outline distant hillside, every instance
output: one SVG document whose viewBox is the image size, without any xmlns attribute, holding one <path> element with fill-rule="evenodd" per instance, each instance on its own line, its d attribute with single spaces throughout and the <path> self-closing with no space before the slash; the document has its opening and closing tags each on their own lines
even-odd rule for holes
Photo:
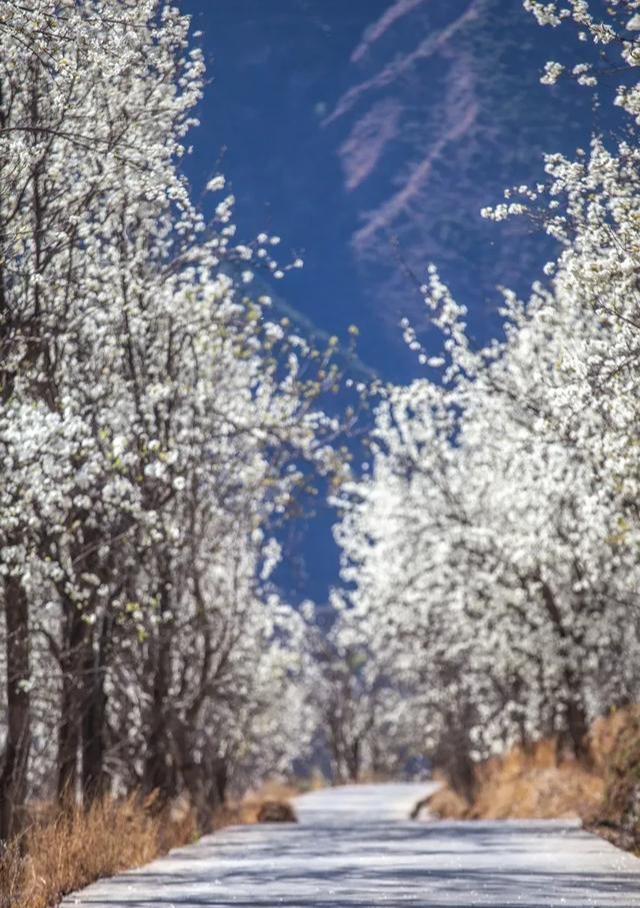
<svg viewBox="0 0 640 908">
<path fill-rule="evenodd" d="M 466 0 L 452 4 L 427 0 L 399 0 L 366 29 L 350 60 L 351 81 L 323 123 L 336 138 L 346 188 L 360 222 L 352 240 L 353 250 L 364 270 L 381 278 L 381 297 L 405 298 L 389 241 L 396 236 L 402 257 L 418 270 L 431 260 L 437 263 L 460 296 L 477 305 L 476 318 L 486 314 L 484 300 L 498 284 L 525 286 L 537 270 L 547 243 L 520 240 L 528 225 L 490 226 L 480 218 L 480 209 L 501 199 L 503 187 L 541 179 L 543 152 L 569 150 L 586 141 L 593 122 L 591 93 L 584 89 L 540 86 L 537 75 L 548 58 L 564 58 L 570 36 L 560 30 L 540 29 L 514 0 Z"/>
</svg>

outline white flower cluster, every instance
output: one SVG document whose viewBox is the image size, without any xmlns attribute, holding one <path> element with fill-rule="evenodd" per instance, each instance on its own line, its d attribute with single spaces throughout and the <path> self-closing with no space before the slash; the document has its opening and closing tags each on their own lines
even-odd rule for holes
<svg viewBox="0 0 640 908">
<path fill-rule="evenodd" d="M 565 67 L 557 62 L 550 61 L 545 64 L 544 73 L 540 80 L 542 84 L 550 85 L 554 85 L 565 70 Z"/>
</svg>

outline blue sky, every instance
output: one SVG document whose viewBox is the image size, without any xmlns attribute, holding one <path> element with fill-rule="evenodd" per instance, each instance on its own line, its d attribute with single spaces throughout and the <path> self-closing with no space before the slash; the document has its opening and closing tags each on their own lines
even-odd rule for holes
<svg viewBox="0 0 640 908">
<path fill-rule="evenodd" d="M 305 270 L 292 273 L 274 289 L 310 331 L 344 336 L 352 322 L 360 328 L 359 356 L 366 367 L 386 380 L 405 381 L 421 373 L 414 356 L 404 346 L 397 323 L 404 314 L 421 326 L 423 309 L 404 266 L 420 274 L 432 260 L 470 311 L 470 324 L 478 342 L 500 333 L 498 284 L 525 290 L 551 252 L 548 241 L 524 224 L 495 225 L 480 219 L 480 207 L 500 200 L 502 188 L 540 178 L 543 151 L 566 151 L 586 143 L 595 123 L 591 95 L 582 88 L 540 86 L 538 76 L 546 59 L 570 55 L 572 39 L 561 30 L 539 29 L 515 0 L 278 0 L 180 0 L 181 8 L 192 15 L 194 29 L 199 29 L 211 80 L 199 112 L 202 125 L 192 135 L 194 150 L 186 168 L 196 191 L 219 169 L 225 173 L 236 196 L 240 235 L 250 237 L 264 229 L 283 237 L 283 250 L 305 258 Z M 293 600 L 308 594 L 321 601 L 336 578 L 336 555 L 329 532 L 330 516 L 325 513 L 308 527 L 298 526 L 290 543 L 286 584 Z"/>
</svg>

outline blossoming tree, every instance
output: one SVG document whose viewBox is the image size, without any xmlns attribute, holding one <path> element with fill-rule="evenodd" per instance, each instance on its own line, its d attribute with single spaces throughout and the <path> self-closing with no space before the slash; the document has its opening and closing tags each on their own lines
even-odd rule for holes
<svg viewBox="0 0 640 908">
<path fill-rule="evenodd" d="M 524 3 L 542 25 L 576 27 L 580 40 L 595 47 L 595 57 L 575 64 L 548 63 L 542 81 L 552 83 L 566 73 L 586 89 L 615 78 L 614 102 L 628 118 L 624 140 L 594 137 L 589 152 L 579 150 L 574 160 L 553 153 L 546 158 L 547 181 L 507 192 L 505 203 L 485 212 L 488 217 L 530 216 L 558 241 L 559 252 L 525 303 L 505 291 L 505 338 L 475 350 L 466 332 L 465 308 L 454 301 L 433 268 L 421 292 L 443 339 L 443 357 L 425 350 L 407 322 L 406 339 L 429 373 L 407 387 L 391 387 L 377 409 L 371 470 L 348 487 L 337 532 L 353 619 L 382 660 L 394 654 L 396 682 L 411 689 L 417 726 L 432 754 L 447 765 L 453 781 L 465 795 L 472 795 L 471 759 L 547 734 L 557 734 L 579 758 L 588 760 L 587 730 L 594 716 L 637 698 L 639 692 L 638 529 L 638 229 L 640 194 L 637 141 L 640 4 L 635 2 Z"/>
</svg>

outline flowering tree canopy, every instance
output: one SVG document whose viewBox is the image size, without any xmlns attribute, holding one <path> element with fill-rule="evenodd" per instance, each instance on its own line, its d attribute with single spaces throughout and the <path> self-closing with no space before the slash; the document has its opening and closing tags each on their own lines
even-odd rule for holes
<svg viewBox="0 0 640 908">
<path fill-rule="evenodd" d="M 189 20 L 165 0 L 98 0 L 82 4 L 57 0 L 9 1 L 0 9 L 0 470 L 0 556 L 8 722 L 0 794 L 3 811 L 0 839 L 16 830 L 25 796 L 55 777 L 58 797 L 98 795 L 109 786 L 158 788 L 166 797 L 186 788 L 199 805 L 215 803 L 234 774 L 281 766 L 308 740 L 304 708 L 295 729 L 281 702 L 295 702 L 301 663 L 297 617 L 267 586 L 280 550 L 273 537 L 274 522 L 284 520 L 311 470 L 323 473 L 342 469 L 331 445 L 338 423 L 321 412 L 317 398 L 336 383 L 335 365 L 269 315 L 270 298 L 250 293 L 255 268 L 281 278 L 287 268 L 273 258 L 279 238 L 261 234 L 249 244 L 236 241 L 233 202 L 219 173 L 206 186 L 218 199 L 211 222 L 194 205 L 180 166 L 205 75 L 201 52 L 189 38 Z"/>
<path fill-rule="evenodd" d="M 432 322 L 442 333 L 442 350 L 426 351 L 408 322 L 404 323 L 406 339 L 428 372 L 408 387 L 390 387 L 377 409 L 370 471 L 346 487 L 337 538 L 343 551 L 343 576 L 349 604 L 343 620 L 356 627 L 399 684 L 410 691 L 417 724 L 433 756 L 447 765 L 454 783 L 467 794 L 472 781 L 467 760 L 546 734 L 559 734 L 578 756 L 585 756 L 588 724 L 596 715 L 637 698 L 639 690 L 638 440 L 639 270 L 637 233 L 640 215 L 640 160 L 637 147 L 640 4 L 634 1 L 542 3 L 524 2 L 542 26 L 574 25 L 582 41 L 594 44 L 600 63 L 549 63 L 541 79 L 551 83 L 566 72 L 587 89 L 605 79 L 616 78 L 615 104 L 628 116 L 626 135 L 616 142 L 595 136 L 588 151 L 579 150 L 573 160 L 553 153 L 546 158 L 546 181 L 506 192 L 506 202 L 484 212 L 489 217 L 529 216 L 559 242 L 559 252 L 525 302 L 504 290 L 504 339 L 475 350 L 466 331 L 464 306 L 455 303 L 433 267 L 421 291 Z"/>
</svg>

